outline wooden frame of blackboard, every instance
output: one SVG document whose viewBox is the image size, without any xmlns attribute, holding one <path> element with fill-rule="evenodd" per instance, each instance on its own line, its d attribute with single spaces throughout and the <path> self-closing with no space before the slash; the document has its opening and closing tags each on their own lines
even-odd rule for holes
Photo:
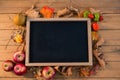
<svg viewBox="0 0 120 80">
<path fill-rule="evenodd" d="M 36 18 L 34 19 L 29 19 L 27 20 L 27 24 L 26 39 L 26 54 L 25 65 L 28 66 L 78 66 L 83 65 L 81 66 L 88 65 L 92 65 L 92 47 L 91 32 L 91 23 L 90 19 L 86 18 L 52 18 L 48 19 L 44 18 Z M 38 63 L 40 62 L 32 63 L 30 61 L 30 56 L 29 52 L 30 54 L 29 50 L 30 44 L 29 45 L 30 41 L 30 25 L 31 21 L 81 21 L 79 22 L 83 21 L 87 21 L 87 33 L 88 37 L 87 35 L 88 39 L 88 59 L 89 57 L 88 62 L 73 62 L 69 63 L 65 62 L 66 63 L 62 62 L 57 62 L 51 63 L 53 62 L 49 63 L 45 62 L 46 63 Z"/>
</svg>

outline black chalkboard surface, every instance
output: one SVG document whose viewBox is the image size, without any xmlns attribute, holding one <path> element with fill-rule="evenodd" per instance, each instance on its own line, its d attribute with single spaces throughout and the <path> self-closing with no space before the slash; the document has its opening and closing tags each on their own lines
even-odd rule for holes
<svg viewBox="0 0 120 80">
<path fill-rule="evenodd" d="M 91 29 L 89 25 L 90 23 L 89 19 L 30 19 L 27 24 L 27 42 L 26 65 L 35 66 L 39 66 L 52 65 L 50 66 L 57 65 L 90 65 L 92 62 L 92 58 L 91 58 L 92 53 L 91 46 Z"/>
</svg>

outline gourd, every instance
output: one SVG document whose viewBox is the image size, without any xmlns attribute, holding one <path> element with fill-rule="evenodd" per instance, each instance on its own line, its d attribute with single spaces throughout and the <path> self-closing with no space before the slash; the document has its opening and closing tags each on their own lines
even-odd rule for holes
<svg viewBox="0 0 120 80">
<path fill-rule="evenodd" d="M 14 24 L 18 25 L 19 26 L 24 26 L 26 21 L 26 16 L 20 13 L 18 14 L 16 14 L 13 19 Z"/>
</svg>

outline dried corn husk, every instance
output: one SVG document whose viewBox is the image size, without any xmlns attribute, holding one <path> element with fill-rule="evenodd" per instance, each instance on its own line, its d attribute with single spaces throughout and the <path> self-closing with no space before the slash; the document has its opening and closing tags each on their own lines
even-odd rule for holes
<svg viewBox="0 0 120 80">
<path fill-rule="evenodd" d="M 94 55 L 98 61 L 98 62 L 103 69 L 105 69 L 105 65 L 106 65 L 105 61 L 99 57 L 99 54 L 97 50 L 93 50 L 93 53 Z"/>
<path fill-rule="evenodd" d="M 72 76 L 72 68 L 74 67 L 68 66 L 58 66 L 54 67 L 55 69 L 56 70 L 60 73 L 65 76 Z"/>
<path fill-rule="evenodd" d="M 83 77 L 88 77 L 90 75 L 89 70 L 90 72 L 90 67 L 86 66 L 87 67 L 83 66 L 85 67 L 80 67 L 80 76 Z"/>
<path fill-rule="evenodd" d="M 100 10 L 97 10 L 93 8 L 89 8 L 89 10 L 92 14 L 95 13 L 100 13 Z"/>
<path fill-rule="evenodd" d="M 64 8 L 64 9 L 57 11 L 57 17 L 63 16 L 70 13 L 70 10 L 68 8 Z"/>
<path fill-rule="evenodd" d="M 35 10 L 33 5 L 32 8 L 29 9 L 24 13 L 28 16 L 26 17 L 33 18 L 39 18 L 40 16 L 39 11 Z"/>
<path fill-rule="evenodd" d="M 83 16 L 83 14 L 85 10 L 80 10 L 78 13 L 78 17 L 82 18 Z"/>
</svg>

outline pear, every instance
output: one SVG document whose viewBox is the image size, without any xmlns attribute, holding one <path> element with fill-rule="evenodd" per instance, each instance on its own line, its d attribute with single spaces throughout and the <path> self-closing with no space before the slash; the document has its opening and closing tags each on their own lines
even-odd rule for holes
<svg viewBox="0 0 120 80">
<path fill-rule="evenodd" d="M 18 13 L 20 14 L 16 14 L 13 19 L 14 24 L 18 25 L 19 26 L 24 26 L 26 21 L 26 16 L 22 14 Z"/>
</svg>

